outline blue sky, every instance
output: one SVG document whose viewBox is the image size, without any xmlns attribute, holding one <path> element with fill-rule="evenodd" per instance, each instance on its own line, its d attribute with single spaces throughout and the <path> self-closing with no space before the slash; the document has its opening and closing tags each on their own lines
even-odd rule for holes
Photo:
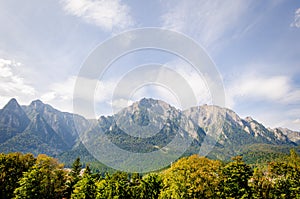
<svg viewBox="0 0 300 199">
<path fill-rule="evenodd" d="M 292 0 L 241 1 L 235 0 L 211 0 L 207 1 L 197 0 L 176 1 L 166 0 L 143 1 L 139 0 L 124 1 L 114 0 L 109 1 L 83 0 L 40 1 L 36 0 L 22 1 L 13 0 L 7 1 L 1 0 L 0 8 L 0 107 L 4 106 L 10 98 L 15 97 L 22 104 L 28 104 L 35 99 L 39 99 L 59 109 L 72 112 L 72 103 L 74 83 L 81 67 L 87 57 L 99 44 L 117 34 L 134 28 L 159 27 L 177 31 L 189 36 L 202 46 L 214 62 L 223 80 L 226 97 L 226 106 L 244 117 L 249 115 L 271 128 L 281 126 L 300 131 L 300 1 Z M 116 62 L 101 81 L 103 86 L 95 97 L 99 108 L 97 114 L 109 114 L 111 92 L 123 73 L 135 66 L 152 62 L 156 62 L 175 67 L 177 72 L 189 80 L 193 87 L 198 88 L 199 103 L 209 103 L 206 92 L 205 84 L 188 69 L 185 63 L 167 53 L 148 50 L 124 57 Z M 132 99 L 136 100 L 142 97 L 152 97 L 162 99 L 176 106 L 176 99 L 161 88 L 154 87 L 137 90 Z"/>
</svg>

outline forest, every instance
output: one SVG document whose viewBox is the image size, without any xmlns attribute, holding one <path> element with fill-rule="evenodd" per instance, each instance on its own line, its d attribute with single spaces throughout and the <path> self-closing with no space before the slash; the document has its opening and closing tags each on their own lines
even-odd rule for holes
<svg viewBox="0 0 300 199">
<path fill-rule="evenodd" d="M 264 164 L 248 164 L 244 162 L 242 156 L 236 156 L 229 162 L 223 162 L 196 155 L 181 158 L 165 170 L 145 174 L 120 172 L 108 173 L 102 173 L 92 172 L 88 164 L 84 168 L 79 157 L 74 161 L 71 168 L 66 168 L 56 159 L 40 153 L 36 158 L 32 154 L 10 153 L 6 154 L 0 153 L 0 198 L 5 199 L 13 198 L 18 199 L 34 198 L 39 199 L 111 199 L 135 198 L 140 199 L 170 198 L 175 199 L 184 198 L 188 199 L 197 198 L 258 198 L 262 199 L 279 198 L 300 198 L 300 157 L 294 150 L 290 150 L 290 155 L 283 159 L 277 159 Z"/>
</svg>

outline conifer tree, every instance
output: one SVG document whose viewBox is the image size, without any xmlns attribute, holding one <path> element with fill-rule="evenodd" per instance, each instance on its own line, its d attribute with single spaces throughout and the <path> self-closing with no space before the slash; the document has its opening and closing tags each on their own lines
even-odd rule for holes
<svg viewBox="0 0 300 199">
<path fill-rule="evenodd" d="M 72 199 L 95 199 L 96 197 L 96 193 L 97 189 L 95 183 L 95 182 L 91 175 L 91 171 L 89 167 L 89 165 L 87 165 L 84 172 L 83 176 L 76 184 L 74 188 L 75 188 L 71 196 Z"/>
<path fill-rule="evenodd" d="M 69 174 L 68 173 L 68 178 L 66 184 L 66 191 L 64 195 L 66 198 L 70 198 L 72 193 L 74 189 L 75 184 L 80 180 L 80 172 L 82 168 L 82 165 L 79 157 L 78 156 L 74 162 L 73 162 L 71 170 Z"/>
</svg>

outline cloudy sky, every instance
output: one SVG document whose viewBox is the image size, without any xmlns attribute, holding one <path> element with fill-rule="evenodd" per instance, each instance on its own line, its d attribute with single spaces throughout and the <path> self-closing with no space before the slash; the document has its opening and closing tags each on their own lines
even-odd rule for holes
<svg viewBox="0 0 300 199">
<path fill-rule="evenodd" d="M 28 104 L 35 99 L 39 99 L 63 111 L 73 111 L 73 92 L 75 83 L 82 65 L 93 50 L 103 42 L 125 31 L 138 28 L 155 27 L 173 30 L 184 34 L 197 42 L 206 52 L 213 61 L 223 81 L 226 97 L 226 107 L 231 108 L 242 117 L 251 116 L 269 127 L 286 127 L 296 130 L 300 129 L 300 1 L 292 0 L 267 0 L 263 1 L 231 0 L 226 1 L 218 0 L 188 0 L 184 1 L 164 0 L 143 1 L 139 0 L 122 1 L 118 0 L 103 1 L 99 0 L 62 0 L 58 1 L 50 0 L 8 1 L 0 0 L 0 107 L 4 106 L 10 98 L 14 97 L 22 104 Z M 111 108 L 113 91 L 127 72 L 138 66 L 151 63 L 159 63 L 167 67 L 172 68 L 186 80 L 194 90 L 199 104 L 210 102 L 208 91 L 200 75 L 196 75 L 180 58 L 162 51 L 146 50 L 132 53 L 113 63 L 104 76 L 98 79 L 99 85 L 95 93 L 96 115 L 111 114 Z M 134 101 L 144 97 L 152 97 L 164 100 L 178 107 L 176 99 L 168 89 L 162 86 L 152 85 L 139 88 L 132 95 L 130 100 Z"/>
</svg>

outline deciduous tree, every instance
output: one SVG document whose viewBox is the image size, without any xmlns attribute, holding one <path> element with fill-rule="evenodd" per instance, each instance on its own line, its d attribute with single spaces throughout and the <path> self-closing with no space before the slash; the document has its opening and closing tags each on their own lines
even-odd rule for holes
<svg viewBox="0 0 300 199">
<path fill-rule="evenodd" d="M 223 177 L 221 184 L 220 188 L 221 186 L 220 194 L 221 198 L 251 198 L 251 190 L 249 186 L 248 182 L 253 173 L 252 169 L 246 164 L 242 161 L 242 156 L 238 156 L 233 158 L 233 162 L 231 162 L 226 165 L 225 166 L 222 171 Z"/>
<path fill-rule="evenodd" d="M 38 156 L 35 165 L 29 171 L 25 172 L 22 178 L 20 179 L 19 184 L 20 185 L 15 191 L 15 199 L 24 199 L 28 198 L 29 199 L 33 198 L 38 199 L 58 199 L 62 198 L 65 191 L 65 178 L 66 174 L 63 169 L 63 165 L 58 163 L 59 162 L 55 159 L 42 154 Z"/>
<path fill-rule="evenodd" d="M 163 189 L 160 195 L 160 198 L 188 198 L 212 198 L 216 197 L 218 185 L 220 181 L 220 171 L 221 163 L 218 161 L 208 159 L 204 157 L 200 157 L 196 154 L 186 158 L 182 158 L 174 164 L 173 164 L 171 168 L 165 171 L 162 176 L 163 178 Z"/>
<path fill-rule="evenodd" d="M 0 198 L 4 199 L 8 199 L 13 197 L 13 193 L 16 188 L 17 188 L 19 179 L 23 176 L 23 172 L 27 172 L 34 164 L 35 163 L 35 159 L 33 155 L 31 154 L 12 153 L 6 154 L 2 154 L 1 152 L 0 157 Z"/>
</svg>

